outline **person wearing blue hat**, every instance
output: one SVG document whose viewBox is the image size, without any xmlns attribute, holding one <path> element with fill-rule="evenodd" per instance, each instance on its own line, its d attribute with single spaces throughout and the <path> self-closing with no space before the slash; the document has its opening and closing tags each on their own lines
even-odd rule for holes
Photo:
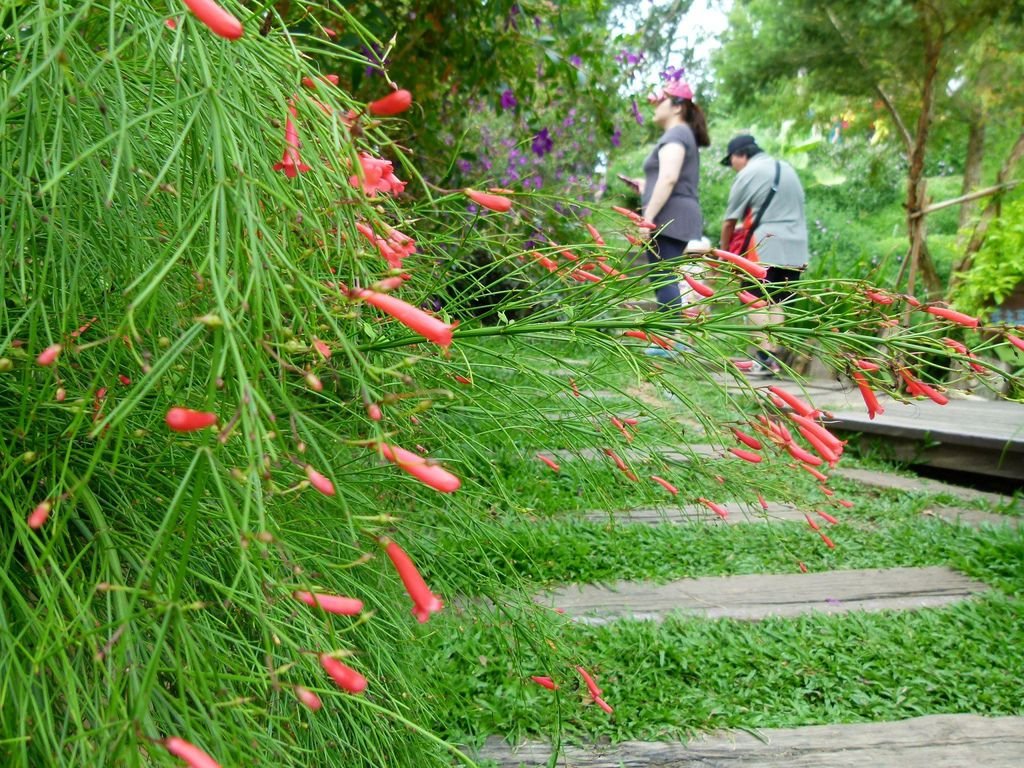
<svg viewBox="0 0 1024 768">
<path fill-rule="evenodd" d="M 759 328 L 784 321 L 783 304 L 793 296 L 792 283 L 799 279 L 809 260 L 808 238 L 804 207 L 804 191 L 795 170 L 786 162 L 771 157 L 760 148 L 752 135 L 742 134 L 731 139 L 721 163 L 737 172 L 730 191 L 720 237 L 720 247 L 762 262 L 767 269 L 767 278 L 749 288 L 770 302 L 764 310 L 750 314 L 751 323 Z M 782 351 L 773 349 L 767 336 L 759 332 L 757 357 L 760 373 L 775 374 L 780 370 L 778 359 Z"/>
</svg>

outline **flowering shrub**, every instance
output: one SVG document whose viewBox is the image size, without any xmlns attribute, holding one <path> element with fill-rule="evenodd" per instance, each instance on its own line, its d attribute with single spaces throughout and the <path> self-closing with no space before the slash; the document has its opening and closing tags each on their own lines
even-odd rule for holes
<svg viewBox="0 0 1024 768">
<path fill-rule="evenodd" d="M 191 0 L 167 18 L 142 0 L 106 7 L 59 3 L 20 5 L 6 21 L 0 96 L 9 117 L 0 146 L 4 301 L 0 324 L 0 421 L 5 437 L 0 538 L 5 564 L 0 662 L 5 672 L 0 753 L 4 765 L 115 765 L 178 760 L 204 768 L 224 764 L 307 765 L 313 753 L 339 765 L 446 765 L 467 757 L 432 734 L 417 632 L 446 612 L 445 557 L 417 559 L 416 542 L 441 530 L 462 534 L 507 497 L 508 486 L 474 442 L 483 431 L 552 430 L 537 408 L 521 408 L 522 394 L 471 369 L 488 335 L 530 343 L 573 333 L 639 369 L 652 369 L 643 349 L 691 344 L 681 361 L 738 375 L 748 360 L 729 361 L 746 308 L 738 295 L 757 266 L 732 253 L 693 262 L 717 283 L 686 318 L 623 312 L 622 303 L 649 292 L 597 229 L 565 216 L 578 247 L 535 250 L 506 224 L 530 206 L 522 191 L 436 190 L 418 173 L 419 156 L 391 140 L 407 111 L 435 106 L 378 79 L 374 98 L 362 101 L 297 54 L 330 47 L 339 27 L 360 30 L 359 20 L 340 10 L 322 20 L 296 9 L 317 34 L 287 33 L 272 13 L 260 21 L 234 3 Z M 917 353 L 964 354 L 932 339 L 931 331 L 970 323 L 970 318 L 855 285 L 805 289 L 815 306 L 773 334 L 802 351 L 816 341 L 834 368 L 854 372 L 865 393 L 902 386 L 911 396 L 944 397 L 913 369 Z M 809 404 L 759 390 L 754 418 L 740 402 L 707 427 L 727 436 L 740 421 L 765 458 L 823 473 L 842 453 Z M 726 517 L 718 477 L 740 488 L 750 456 L 694 465 L 685 478 L 641 475 L 614 449 L 637 425 L 623 420 L 594 437 L 622 481 L 703 504 Z M 492 309 L 507 322 L 486 326 L 473 311 L 477 293 L 454 289 L 449 275 L 467 252 L 481 252 L 518 282 Z M 574 383 L 526 370 L 547 397 L 579 395 Z M 894 330 L 880 349 L 876 332 L 895 324 L 909 304 L 926 320 L 911 331 Z M 615 710 L 581 660 L 572 660 L 597 707 Z M 379 70 L 389 55 L 366 36 L 362 64 Z M 543 307 L 520 324 L 506 318 L 526 303 Z M 498 591 L 505 588 L 482 563 L 477 581 Z M 475 541 L 465 534 L 464 549 L 445 556 L 471 561 Z M 646 224 L 625 212 L 623 233 Z"/>
</svg>

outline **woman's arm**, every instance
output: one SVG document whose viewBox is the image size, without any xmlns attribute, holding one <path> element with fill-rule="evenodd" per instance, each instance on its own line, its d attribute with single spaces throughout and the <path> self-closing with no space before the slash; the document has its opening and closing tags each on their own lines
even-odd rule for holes
<svg viewBox="0 0 1024 768">
<path fill-rule="evenodd" d="M 685 148 L 681 143 L 672 142 L 662 146 L 658 153 L 659 170 L 651 196 L 643 212 L 644 218 L 653 222 L 667 202 L 680 175 L 685 157 Z"/>
</svg>

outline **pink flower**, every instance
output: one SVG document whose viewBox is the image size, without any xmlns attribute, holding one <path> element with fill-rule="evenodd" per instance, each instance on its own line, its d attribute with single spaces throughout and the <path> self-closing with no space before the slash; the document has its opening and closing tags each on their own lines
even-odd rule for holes
<svg viewBox="0 0 1024 768">
<path fill-rule="evenodd" d="M 651 475 L 650 479 L 663 487 L 667 491 L 673 495 L 678 495 L 679 492 L 677 488 L 662 477 L 655 475 Z"/>
<path fill-rule="evenodd" d="M 386 552 L 394 565 L 414 605 L 412 612 L 420 623 L 425 623 L 432 613 L 440 611 L 443 607 L 442 601 L 432 593 L 407 554 L 394 541 L 386 541 Z"/>
<path fill-rule="evenodd" d="M 51 509 L 51 505 L 49 501 L 44 501 L 37 505 L 27 519 L 27 523 L 30 528 L 34 530 L 39 529 L 45 523 L 49 516 Z"/>
<path fill-rule="evenodd" d="M 555 472 L 560 472 L 560 466 L 556 462 L 549 458 L 539 453 L 536 455 L 539 460 L 545 464 Z"/>
<path fill-rule="evenodd" d="M 243 36 L 243 28 L 239 20 L 212 0 L 183 0 L 199 21 L 204 24 L 215 34 L 226 39 L 235 40 Z"/>
<path fill-rule="evenodd" d="M 370 197 L 374 197 L 379 193 L 400 194 L 404 189 L 406 183 L 400 180 L 394 175 L 392 162 L 374 157 L 360 152 L 359 159 L 361 170 L 359 174 L 350 176 L 349 183 L 357 189 L 361 187 L 364 193 Z"/>
<path fill-rule="evenodd" d="M 556 690 L 560 687 L 549 677 L 543 676 L 531 676 L 531 680 L 544 687 L 550 690 Z"/>
</svg>

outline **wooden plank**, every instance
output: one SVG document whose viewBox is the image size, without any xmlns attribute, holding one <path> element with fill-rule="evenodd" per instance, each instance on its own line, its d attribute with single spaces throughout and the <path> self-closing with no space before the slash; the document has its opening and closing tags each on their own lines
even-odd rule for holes
<svg viewBox="0 0 1024 768">
<path fill-rule="evenodd" d="M 832 473 L 833 477 L 839 477 L 873 487 L 883 489 L 932 494 L 945 494 L 964 501 L 984 501 L 988 503 L 1009 507 L 1014 503 L 1011 497 L 960 486 L 953 485 L 922 477 L 906 477 L 890 473 L 864 469 L 837 467 Z"/>
<path fill-rule="evenodd" d="M 764 510 L 758 505 L 723 504 L 730 513 L 725 521 L 706 507 L 698 504 L 674 508 L 641 508 L 611 512 L 590 512 L 586 514 L 586 520 L 600 523 L 649 525 L 703 523 L 718 524 L 731 524 L 760 523 L 786 521 L 805 522 L 804 512 L 793 505 L 777 502 L 768 502 L 768 509 Z"/>
<path fill-rule="evenodd" d="M 985 584 L 945 567 L 934 567 L 827 571 L 818 573 L 763 574 L 685 579 L 659 585 L 648 582 L 619 581 L 611 585 L 571 585 L 536 597 L 537 602 L 559 609 L 585 623 L 601 624 L 618 619 L 659 620 L 676 613 L 716 618 L 755 620 L 770 617 L 789 617 L 813 612 L 836 613 L 929 607 L 958 601 L 989 589 Z"/>
<path fill-rule="evenodd" d="M 872 441 L 883 441 L 886 455 L 897 461 L 911 465 L 925 465 L 935 468 L 1002 478 L 1024 482 L 1024 453 L 950 442 L 944 443 L 932 443 L 930 436 L 906 437 L 860 433 L 857 448 L 863 453 L 872 451 Z"/>
<path fill-rule="evenodd" d="M 1021 768 L 1024 764 L 1024 717 L 986 717 L 970 714 L 931 715 L 893 722 L 816 725 L 782 729 L 763 729 L 752 735 L 744 732 L 714 733 L 687 743 L 629 741 L 611 745 L 566 748 L 555 764 L 561 768 L 967 768 L 973 766 L 988 768 Z M 539 768 L 550 765 L 551 747 L 543 743 L 526 743 L 514 749 L 498 738 L 490 738 L 478 755 L 479 759 L 494 761 L 499 768 Z"/>
</svg>

